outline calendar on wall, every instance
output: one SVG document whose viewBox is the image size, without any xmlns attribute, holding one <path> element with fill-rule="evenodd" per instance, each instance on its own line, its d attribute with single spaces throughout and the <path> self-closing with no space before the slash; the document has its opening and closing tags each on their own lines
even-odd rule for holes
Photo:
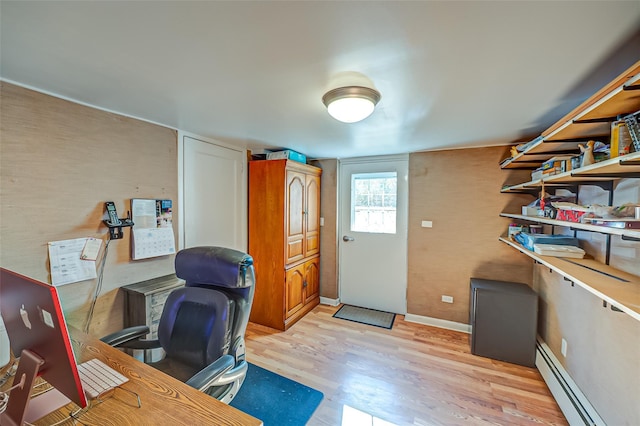
<svg viewBox="0 0 640 426">
<path fill-rule="evenodd" d="M 133 260 L 137 260 L 166 255 L 175 254 L 175 239 L 173 231 L 172 216 L 172 200 L 136 199 L 131 199 L 132 218 L 134 225 L 132 230 L 131 249 L 131 255 Z"/>
</svg>

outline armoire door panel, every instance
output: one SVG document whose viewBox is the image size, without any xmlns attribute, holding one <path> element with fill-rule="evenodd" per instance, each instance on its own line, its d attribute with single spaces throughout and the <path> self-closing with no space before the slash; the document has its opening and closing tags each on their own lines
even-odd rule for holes
<svg viewBox="0 0 640 426">
<path fill-rule="evenodd" d="M 286 305 L 285 317 L 287 318 L 303 307 L 304 301 L 304 297 L 303 293 L 305 277 L 304 276 L 304 264 L 290 269 L 286 271 L 285 286 L 286 284 L 286 294 L 285 307 Z"/>
<path fill-rule="evenodd" d="M 305 220 L 305 242 L 304 253 L 305 257 L 311 256 L 319 253 L 320 217 L 320 176 L 307 175 L 305 185 Z"/>
<path fill-rule="evenodd" d="M 296 171 L 287 170 L 286 177 L 286 213 L 285 218 L 287 246 L 286 251 L 287 259 L 286 263 L 291 263 L 304 257 L 304 231 L 305 185 L 305 175 Z"/>
<path fill-rule="evenodd" d="M 305 274 L 305 303 L 309 302 L 313 299 L 319 297 L 319 258 L 312 259 L 314 260 L 309 261 L 304 264 Z"/>
</svg>

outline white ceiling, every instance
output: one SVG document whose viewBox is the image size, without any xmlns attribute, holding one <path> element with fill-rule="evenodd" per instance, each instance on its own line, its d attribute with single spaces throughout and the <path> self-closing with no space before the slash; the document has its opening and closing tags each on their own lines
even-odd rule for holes
<svg viewBox="0 0 640 426">
<path fill-rule="evenodd" d="M 432 2 L 364 1 L 238 1 L 38 2 L 0 1 L 1 27 L 0 74 L 2 79 L 59 96 L 200 135 L 251 147 L 287 147 L 316 158 L 336 158 L 503 144 L 537 134 L 639 59 L 640 1 L 509 1 Z M 383 96 L 374 114 L 360 123 L 344 124 L 331 119 L 320 100 L 332 77 L 348 70 L 368 75 Z"/>
</svg>

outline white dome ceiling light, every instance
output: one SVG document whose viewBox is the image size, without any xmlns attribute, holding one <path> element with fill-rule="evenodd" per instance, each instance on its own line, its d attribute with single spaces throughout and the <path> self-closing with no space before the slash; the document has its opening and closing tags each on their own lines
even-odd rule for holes
<svg viewBox="0 0 640 426">
<path fill-rule="evenodd" d="M 365 75 L 359 72 L 353 71 L 345 71 L 333 75 L 330 80 L 322 100 L 330 115 L 337 120 L 347 123 L 354 123 L 362 120 L 369 116 L 373 112 L 376 105 L 381 100 L 381 95 L 371 80 Z"/>
<path fill-rule="evenodd" d="M 323 96 L 322 100 L 331 116 L 339 121 L 347 123 L 352 123 L 360 121 L 369 116 L 374 110 L 375 106 L 379 101 L 381 97 L 380 93 L 376 90 L 368 87 L 360 86 L 346 86 L 344 87 L 339 87 L 329 91 Z"/>
</svg>

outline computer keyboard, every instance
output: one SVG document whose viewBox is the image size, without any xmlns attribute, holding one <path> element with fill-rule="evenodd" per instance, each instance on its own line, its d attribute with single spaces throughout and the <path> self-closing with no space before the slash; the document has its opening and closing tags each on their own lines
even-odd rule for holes
<svg viewBox="0 0 640 426">
<path fill-rule="evenodd" d="M 128 381 L 129 379 L 97 359 L 93 359 L 78 365 L 78 369 L 85 394 L 91 399 L 95 398 L 106 391 L 116 387 Z"/>
</svg>

